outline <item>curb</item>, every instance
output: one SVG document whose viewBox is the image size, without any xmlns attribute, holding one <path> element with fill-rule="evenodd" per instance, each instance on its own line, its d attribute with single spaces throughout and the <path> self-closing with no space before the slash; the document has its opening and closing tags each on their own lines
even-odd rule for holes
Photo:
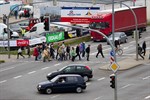
<svg viewBox="0 0 150 100">
<path fill-rule="evenodd" d="M 146 60 L 139 59 L 137 62 L 135 59 L 129 58 L 131 59 L 127 58 L 129 59 L 125 59 L 121 61 L 117 62 L 117 64 L 118 64 L 120 68 L 117 70 L 120 71 L 127 70 L 141 65 L 145 63 L 150 63 L 150 60 L 148 59 L 144 59 Z M 101 70 L 113 70 L 110 68 L 110 64 L 107 64 L 101 67 L 98 68 Z M 133 56 L 133 58 L 134 58 L 134 57 Z"/>
</svg>

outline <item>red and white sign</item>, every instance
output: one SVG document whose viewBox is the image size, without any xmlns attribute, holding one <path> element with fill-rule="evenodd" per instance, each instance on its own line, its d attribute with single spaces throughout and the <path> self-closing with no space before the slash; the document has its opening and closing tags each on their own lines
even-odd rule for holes
<svg viewBox="0 0 150 100">
<path fill-rule="evenodd" d="M 99 7 L 62 7 L 61 10 L 61 22 L 69 22 L 73 24 L 89 24 L 91 21 L 91 16 L 97 13 L 100 9 Z"/>
<path fill-rule="evenodd" d="M 22 46 L 20 47 L 27 46 L 29 45 L 29 40 L 16 40 L 17 44 L 17 46 Z"/>
</svg>

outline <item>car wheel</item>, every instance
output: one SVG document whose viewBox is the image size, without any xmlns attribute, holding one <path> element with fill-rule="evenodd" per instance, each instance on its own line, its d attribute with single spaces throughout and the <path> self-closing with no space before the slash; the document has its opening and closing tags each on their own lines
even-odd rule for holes
<svg viewBox="0 0 150 100">
<path fill-rule="evenodd" d="M 52 93 L 52 89 L 51 88 L 47 88 L 46 91 L 47 94 L 51 94 Z"/>
<path fill-rule="evenodd" d="M 89 80 L 88 76 L 83 76 L 84 81 L 87 82 Z"/>
<path fill-rule="evenodd" d="M 82 92 L 82 88 L 81 87 L 77 87 L 76 90 L 77 93 L 81 93 Z"/>
</svg>

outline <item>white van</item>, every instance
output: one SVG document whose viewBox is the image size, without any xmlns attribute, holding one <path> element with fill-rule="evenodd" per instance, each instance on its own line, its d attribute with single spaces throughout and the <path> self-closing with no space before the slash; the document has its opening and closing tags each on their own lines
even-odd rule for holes
<svg viewBox="0 0 150 100">
<path fill-rule="evenodd" d="M 39 38 L 41 33 L 45 32 L 44 25 L 44 23 L 39 23 L 35 24 L 28 32 L 26 32 L 24 36 L 28 38 Z"/>
<path fill-rule="evenodd" d="M 37 38 L 41 37 L 43 32 L 45 32 L 44 25 L 44 23 L 38 23 L 34 25 L 29 31 L 25 33 L 25 37 L 30 38 Z M 59 29 L 63 28 L 65 32 L 66 30 L 68 33 L 68 35 L 73 34 L 72 37 L 75 37 L 76 36 L 76 32 L 73 31 L 72 28 L 58 25 L 50 24 L 50 32 L 54 32 Z M 67 25 L 71 26 L 71 24 L 67 22 L 54 22 L 60 24 Z"/>
<path fill-rule="evenodd" d="M 7 31 L 7 25 L 2 23 L 0 23 L 0 40 L 7 40 L 8 38 L 8 33 L 5 33 L 4 30 L 5 28 Z M 18 33 L 13 31 L 10 29 L 10 30 L 12 33 L 11 37 L 12 35 L 12 38 L 19 38 L 19 34 Z"/>
</svg>

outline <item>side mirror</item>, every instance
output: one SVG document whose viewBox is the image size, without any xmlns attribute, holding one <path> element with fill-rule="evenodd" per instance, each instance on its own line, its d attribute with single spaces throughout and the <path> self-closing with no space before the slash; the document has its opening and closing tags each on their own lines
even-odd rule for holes
<svg viewBox="0 0 150 100">
<path fill-rule="evenodd" d="M 4 33 L 7 33 L 7 28 L 5 28 L 3 29 Z"/>
</svg>

